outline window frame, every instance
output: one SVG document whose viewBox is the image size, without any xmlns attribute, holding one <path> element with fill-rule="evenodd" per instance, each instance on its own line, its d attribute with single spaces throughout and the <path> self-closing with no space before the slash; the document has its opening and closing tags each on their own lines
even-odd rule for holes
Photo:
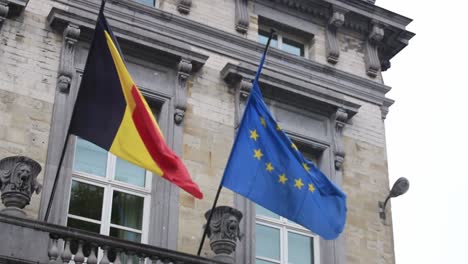
<svg viewBox="0 0 468 264">
<path fill-rule="evenodd" d="M 109 152 L 107 152 L 106 169 L 106 175 L 103 177 L 84 172 L 78 171 L 74 169 L 74 160 L 73 158 L 72 173 L 72 182 L 74 181 L 100 187 L 104 189 L 103 194 L 103 205 L 101 209 L 101 220 L 99 221 L 82 217 L 69 213 L 70 200 L 72 184 L 70 184 L 70 194 L 68 199 L 66 224 L 67 226 L 69 217 L 75 219 L 95 223 L 99 222 L 100 226 L 100 234 L 110 236 L 110 227 L 118 228 L 124 230 L 141 234 L 141 243 L 148 243 L 149 220 L 152 212 L 150 206 L 152 179 L 152 173 L 146 170 L 145 171 L 145 187 L 142 187 L 126 183 L 115 179 L 115 173 L 117 157 Z M 113 198 L 114 191 L 118 191 L 124 193 L 136 196 L 143 198 L 142 225 L 141 231 L 126 227 L 117 225 L 111 223 L 111 219 Z M 76 135 L 73 138 L 73 152 L 75 157 L 78 141 Z"/>
</svg>

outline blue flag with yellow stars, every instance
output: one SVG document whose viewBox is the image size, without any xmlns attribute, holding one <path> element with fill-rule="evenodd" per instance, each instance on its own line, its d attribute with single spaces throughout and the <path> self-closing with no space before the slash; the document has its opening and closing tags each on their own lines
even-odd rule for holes
<svg viewBox="0 0 468 264">
<path fill-rule="evenodd" d="M 263 100 L 258 84 L 259 67 L 244 113 L 223 177 L 222 185 L 281 216 L 297 223 L 326 239 L 335 239 L 343 231 L 346 219 L 346 195 L 338 188 L 311 162 L 305 159 L 294 144 L 274 120 Z M 263 57 L 260 67 L 263 63 Z"/>
</svg>

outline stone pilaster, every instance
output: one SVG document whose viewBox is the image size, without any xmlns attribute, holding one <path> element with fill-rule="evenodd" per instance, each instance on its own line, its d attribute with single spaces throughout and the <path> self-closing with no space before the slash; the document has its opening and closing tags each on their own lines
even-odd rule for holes
<svg viewBox="0 0 468 264">
<path fill-rule="evenodd" d="M 337 36 L 337 29 L 344 25 L 345 20 L 345 16 L 346 10 L 335 7 L 333 7 L 331 12 L 331 16 L 328 22 L 326 29 L 326 53 L 327 61 L 332 64 L 336 64 L 338 62 L 340 50 L 339 43 Z"/>
<path fill-rule="evenodd" d="M 186 15 L 190 13 L 190 9 L 192 4 L 192 0 L 178 0 L 177 3 L 177 11 L 178 9 L 179 13 L 184 14 Z"/>
<path fill-rule="evenodd" d="M 237 32 L 245 34 L 248 30 L 249 26 L 249 17 L 248 4 L 248 0 L 235 0 L 235 27 Z"/>
<path fill-rule="evenodd" d="M 78 40 L 80 34 L 80 30 L 78 26 L 73 24 L 69 24 L 64 30 L 63 35 L 62 47 L 59 66 L 57 86 L 58 90 L 63 93 L 68 93 L 70 89 L 70 84 L 74 74 L 74 63 L 75 45 Z"/>
<path fill-rule="evenodd" d="M 177 83 L 175 93 L 175 107 L 174 120 L 177 125 L 181 124 L 184 118 L 187 105 L 187 81 L 189 77 L 192 70 L 192 64 L 190 60 L 182 58 L 178 65 Z"/>
<path fill-rule="evenodd" d="M 383 26 L 375 22 L 371 22 L 371 28 L 365 47 L 365 53 L 366 73 L 371 77 L 376 77 L 381 69 L 381 65 L 378 54 L 378 43 L 383 39 L 384 35 L 384 31 Z"/>
</svg>

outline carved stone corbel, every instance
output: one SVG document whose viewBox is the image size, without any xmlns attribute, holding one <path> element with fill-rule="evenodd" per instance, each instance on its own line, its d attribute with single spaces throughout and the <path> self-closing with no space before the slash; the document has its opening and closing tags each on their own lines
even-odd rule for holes
<svg viewBox="0 0 468 264">
<path fill-rule="evenodd" d="M 248 96 L 252 87 L 252 80 L 245 78 L 241 78 L 237 84 L 236 83 L 235 92 L 235 128 L 237 129 L 240 124 L 241 117 L 242 115 L 241 106 L 241 97 L 243 98 L 242 99 L 246 99 Z"/>
<path fill-rule="evenodd" d="M 371 28 L 365 47 L 365 53 L 366 73 L 371 77 L 376 77 L 378 73 L 381 69 L 381 65 L 378 54 L 378 43 L 383 39 L 384 35 L 384 31 L 383 26 L 377 23 L 373 22 L 371 24 Z"/>
<path fill-rule="evenodd" d="M 69 93 L 71 80 L 72 80 L 74 72 L 74 61 L 75 45 L 78 40 L 80 34 L 80 30 L 78 26 L 73 24 L 69 24 L 65 29 L 63 33 L 63 37 L 61 54 L 58 75 L 57 87 L 61 93 Z"/>
<path fill-rule="evenodd" d="M 342 137 L 343 130 L 345 126 L 348 119 L 348 115 L 344 109 L 340 108 L 339 107 L 334 115 L 335 130 L 334 137 L 334 151 L 333 149 L 334 156 L 334 160 L 335 170 L 340 171 L 341 171 L 345 155 L 344 147 Z"/>
<path fill-rule="evenodd" d="M 190 60 L 182 58 L 178 65 L 177 82 L 178 82 L 176 87 L 175 96 L 175 107 L 174 120 L 177 125 L 181 124 L 184 118 L 187 105 L 187 81 L 189 77 L 192 70 L 192 64 Z"/>
<path fill-rule="evenodd" d="M 192 4 L 192 0 L 178 0 L 177 3 L 177 11 L 178 9 L 179 13 L 184 14 L 186 15 L 190 13 L 190 9 Z"/>
<path fill-rule="evenodd" d="M 345 16 L 346 10 L 333 7 L 332 13 L 330 18 L 328 22 L 326 33 L 326 53 L 327 61 L 332 64 L 336 64 L 338 61 L 340 52 L 339 41 L 337 37 L 337 31 L 339 27 L 343 26 L 345 20 Z"/>
<path fill-rule="evenodd" d="M 244 34 L 248 31 L 249 25 L 249 17 L 248 4 L 248 0 L 235 0 L 235 27 L 237 32 Z"/>
<path fill-rule="evenodd" d="M 9 11 L 9 8 L 7 2 L 0 0 L 0 30 L 2 26 L 4 21 L 5 21 Z"/>
</svg>

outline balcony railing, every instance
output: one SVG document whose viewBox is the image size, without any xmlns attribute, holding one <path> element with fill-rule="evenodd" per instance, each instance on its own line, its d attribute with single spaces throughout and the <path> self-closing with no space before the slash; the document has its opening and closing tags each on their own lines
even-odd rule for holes
<svg viewBox="0 0 468 264">
<path fill-rule="evenodd" d="M 0 258 L 14 259 L 18 261 L 41 263 L 74 263 L 78 264 L 85 263 L 93 264 L 100 263 L 105 264 L 110 263 L 119 264 L 123 261 L 127 263 L 182 264 L 219 264 L 224 263 L 218 261 L 204 258 L 180 252 L 110 237 L 80 230 L 66 227 L 29 219 L 14 217 L 0 213 L 0 236 L 3 240 L 0 244 Z M 32 248 L 36 253 L 27 251 Z M 9 240 L 16 239 L 16 241 L 6 241 Z M 21 258 L 28 255 L 31 257 L 27 257 Z"/>
</svg>

